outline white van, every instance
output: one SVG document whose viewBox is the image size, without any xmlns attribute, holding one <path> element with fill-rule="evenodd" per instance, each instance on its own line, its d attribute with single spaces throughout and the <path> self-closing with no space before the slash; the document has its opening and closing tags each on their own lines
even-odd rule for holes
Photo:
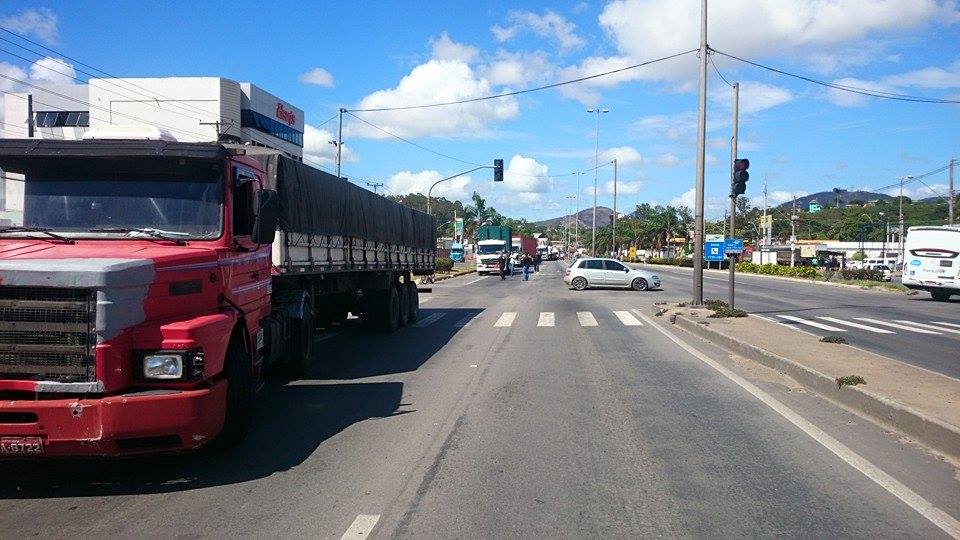
<svg viewBox="0 0 960 540">
<path fill-rule="evenodd" d="M 905 261 L 902 279 L 903 285 L 910 288 L 929 291 L 934 300 L 947 301 L 954 294 L 960 295 L 960 226 L 921 226 L 909 228 L 905 242 Z"/>
</svg>

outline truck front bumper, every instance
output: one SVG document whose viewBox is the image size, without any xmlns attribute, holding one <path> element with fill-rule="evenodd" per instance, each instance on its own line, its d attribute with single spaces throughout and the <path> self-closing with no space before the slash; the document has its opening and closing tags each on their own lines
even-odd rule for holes
<svg viewBox="0 0 960 540">
<path fill-rule="evenodd" d="M 73 398 L 49 400 L 5 400 L 0 403 L 0 438 L 41 438 L 43 454 L 0 454 L 0 459 L 15 457 L 112 456 L 191 450 L 198 448 L 213 439 L 221 430 L 224 420 L 227 382 L 222 380 L 207 388 L 195 390 L 157 390 L 95 398 Z"/>
</svg>

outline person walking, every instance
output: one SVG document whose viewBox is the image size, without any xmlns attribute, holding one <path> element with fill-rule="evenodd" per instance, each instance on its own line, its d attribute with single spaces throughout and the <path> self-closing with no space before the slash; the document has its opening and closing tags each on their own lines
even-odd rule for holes
<svg viewBox="0 0 960 540">
<path fill-rule="evenodd" d="M 542 256 L 539 251 L 533 256 L 534 271 L 539 274 L 539 269 L 542 262 Z"/>
<path fill-rule="evenodd" d="M 501 280 L 505 280 L 507 274 L 508 266 L 507 260 L 504 254 L 501 252 L 498 260 L 498 264 Z"/>
<path fill-rule="evenodd" d="M 525 253 L 524 252 L 521 262 L 523 269 L 523 277 L 524 281 L 529 281 L 530 267 L 533 261 L 529 254 Z"/>
</svg>

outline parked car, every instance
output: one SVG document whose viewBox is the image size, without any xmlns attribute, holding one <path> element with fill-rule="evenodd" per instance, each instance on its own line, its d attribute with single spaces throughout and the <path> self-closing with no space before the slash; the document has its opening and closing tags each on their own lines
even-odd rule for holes
<svg viewBox="0 0 960 540">
<path fill-rule="evenodd" d="M 660 277 L 647 271 L 630 268 L 613 259 L 601 258 L 579 258 L 565 272 L 564 281 L 574 289 L 581 290 L 591 287 L 623 287 L 641 291 L 660 287 Z"/>
<path fill-rule="evenodd" d="M 882 272 L 882 280 L 888 282 L 892 281 L 892 271 L 890 267 L 886 265 L 874 265 L 872 269 Z"/>
</svg>

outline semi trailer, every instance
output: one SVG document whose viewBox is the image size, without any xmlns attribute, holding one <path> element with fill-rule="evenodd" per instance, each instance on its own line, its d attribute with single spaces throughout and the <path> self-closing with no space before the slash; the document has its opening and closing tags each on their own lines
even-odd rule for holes
<svg viewBox="0 0 960 540">
<path fill-rule="evenodd" d="M 435 228 L 433 218 L 264 147 L 155 140 L 29 140 L 0 140 L 0 170 L 21 175 L 24 186 L 22 224 L 0 228 L 0 456 L 106 456 L 192 450 L 212 443 L 225 446 L 241 441 L 251 424 L 260 379 L 272 373 L 301 375 L 313 361 L 332 361 L 314 348 L 314 328 L 344 321 L 351 311 L 374 331 L 391 332 L 418 318 L 418 292 L 412 277 L 435 271 Z"/>
</svg>

